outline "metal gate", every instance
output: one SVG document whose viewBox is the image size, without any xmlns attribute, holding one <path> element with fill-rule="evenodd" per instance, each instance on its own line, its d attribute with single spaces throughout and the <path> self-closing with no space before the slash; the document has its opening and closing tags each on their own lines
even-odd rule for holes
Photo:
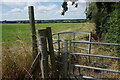
<svg viewBox="0 0 120 80">
<path fill-rule="evenodd" d="M 91 42 L 91 33 L 79 32 L 63 32 L 59 33 L 53 34 L 54 48 L 56 48 L 55 50 L 56 54 L 56 58 L 57 68 L 59 73 L 62 79 L 63 78 L 68 78 L 85 79 L 92 79 L 109 80 L 113 79 L 118 80 L 120 80 L 120 58 L 119 56 L 115 56 L 109 53 L 108 55 L 105 50 L 105 53 L 99 53 L 95 54 L 91 53 L 92 47 L 91 49 L 91 45 L 97 45 L 93 47 L 95 47 L 95 50 L 98 45 L 103 45 L 101 46 L 107 48 L 111 48 L 111 46 L 120 46 L 120 44 L 109 43 L 105 43 Z M 81 40 L 76 38 L 76 34 L 86 34 L 87 36 L 88 41 L 84 40 Z M 70 34 L 71 37 L 68 39 L 62 39 L 61 36 L 65 36 L 65 34 Z M 84 52 L 81 51 L 84 50 Z M 114 51 L 113 51 L 114 53 L 116 52 Z M 107 49 L 109 50 L 111 49 Z M 55 39 L 56 38 L 58 39 Z M 106 46 L 103 46 L 104 45 Z M 85 47 L 86 46 L 88 47 Z"/>
</svg>

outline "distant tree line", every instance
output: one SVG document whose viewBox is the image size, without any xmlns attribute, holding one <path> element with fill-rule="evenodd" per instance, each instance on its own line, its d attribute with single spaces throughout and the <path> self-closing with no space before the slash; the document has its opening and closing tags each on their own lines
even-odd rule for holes
<svg viewBox="0 0 120 80">
<path fill-rule="evenodd" d="M 27 21 L 8 21 L 4 20 L 6 21 L 1 21 L 1 23 L 29 23 L 29 21 L 25 20 Z"/>
<path fill-rule="evenodd" d="M 35 23 L 83 23 L 89 21 L 86 19 L 67 19 L 63 20 L 35 20 Z M 28 23 L 30 22 L 28 20 L 24 21 L 8 21 L 4 20 L 6 21 L 1 21 L 0 23 L 25 23 L 23 24 Z"/>
</svg>

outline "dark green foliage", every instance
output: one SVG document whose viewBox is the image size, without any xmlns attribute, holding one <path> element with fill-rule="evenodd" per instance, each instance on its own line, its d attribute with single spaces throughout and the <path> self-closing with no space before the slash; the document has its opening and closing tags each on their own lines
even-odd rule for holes
<svg viewBox="0 0 120 80">
<path fill-rule="evenodd" d="M 76 4 L 74 3 L 76 2 L 72 2 L 72 5 Z"/>
<path fill-rule="evenodd" d="M 76 3 L 75 5 L 76 9 L 78 7 L 78 3 Z"/>
<path fill-rule="evenodd" d="M 65 12 L 68 11 L 68 7 L 67 4 L 68 6 L 67 2 L 63 2 L 62 6 L 63 10 L 61 14 L 61 15 L 65 15 Z M 72 5 L 75 5 L 76 9 L 78 7 L 78 3 L 72 2 Z"/>
<path fill-rule="evenodd" d="M 103 26 L 106 22 L 106 21 L 109 16 L 108 16 L 113 10 L 114 12 L 115 7 L 113 6 L 117 3 L 113 2 L 93 2 L 93 4 L 92 2 L 86 10 L 86 14 L 87 18 L 91 20 L 96 23 L 96 33 L 99 38 L 101 38 L 102 33 L 104 33 L 104 26 Z"/>
<path fill-rule="evenodd" d="M 106 36 L 105 39 L 106 42 L 119 43 L 120 43 L 120 3 L 118 3 L 115 5 L 115 9 L 110 15 L 109 13 L 109 18 L 107 18 L 107 22 L 104 24 Z M 120 56 L 120 47 L 116 47 L 114 48 L 117 54 L 116 56 Z"/>
<path fill-rule="evenodd" d="M 68 6 L 67 2 L 63 2 L 62 9 L 63 7 L 65 12 L 66 11 L 68 10 L 67 4 Z"/>
<path fill-rule="evenodd" d="M 86 10 L 86 12 L 87 18 L 91 20 L 96 23 L 96 33 L 99 38 L 103 38 L 100 36 L 103 34 L 105 34 L 105 42 L 114 43 L 120 43 L 120 2 L 94 2 L 93 4 L 92 2 Z M 111 47 L 111 49 L 117 53 L 116 56 L 120 56 L 120 47 Z"/>
<path fill-rule="evenodd" d="M 63 2 L 62 6 L 63 10 L 64 11 L 60 14 L 62 15 L 66 14 L 65 13 L 68 9 L 67 4 L 68 6 L 67 2 Z"/>
</svg>

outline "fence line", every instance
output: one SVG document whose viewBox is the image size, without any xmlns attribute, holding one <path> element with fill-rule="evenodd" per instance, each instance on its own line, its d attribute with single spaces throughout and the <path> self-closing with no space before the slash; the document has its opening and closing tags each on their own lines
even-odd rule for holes
<svg viewBox="0 0 120 80">
<path fill-rule="evenodd" d="M 67 46 L 68 48 L 66 41 L 67 40 L 60 40 L 59 38 L 59 34 L 72 33 L 80 33 L 84 34 L 83 32 L 59 32 L 61 33 L 56 33 L 52 35 L 58 35 L 58 39 L 53 39 L 53 40 L 58 42 L 53 42 L 53 44 L 58 43 L 59 47 L 60 45 L 60 42 L 65 42 L 65 46 L 64 44 L 65 48 L 64 47 L 65 51 L 64 52 L 60 52 L 61 47 L 60 49 L 60 47 L 56 50 L 54 49 L 55 52 L 62 53 L 64 54 L 64 58 L 64 62 L 63 63 L 58 61 L 55 62 L 57 63 L 65 65 L 64 66 L 64 77 L 66 77 L 67 71 L 67 69 L 65 69 L 67 65 L 66 62 L 67 62 L 66 59 L 68 58 L 65 58 L 67 55 L 66 56 L 67 50 Z M 71 49 L 71 43 L 81 43 L 90 44 L 88 46 L 90 49 L 91 46 L 91 44 L 101 45 L 116 46 L 120 46 L 120 44 L 114 43 L 108 43 L 94 42 L 89 42 L 91 41 L 89 38 L 89 41 L 85 41 L 81 40 L 83 41 L 79 40 L 80 41 L 76 40 L 75 40 L 75 36 L 73 36 L 74 38 L 73 37 L 74 40 L 69 40 L 70 42 L 70 51 Z M 91 52 L 89 51 L 88 52 L 89 54 L 79 53 L 74 53 L 70 52 L 70 56 L 72 54 L 76 54 L 91 57 L 89 56 L 96 57 L 108 58 L 115 59 L 120 59 L 120 57 L 105 56 L 103 55 L 94 55 L 89 53 Z M 93 69 L 104 71 L 115 72 L 116 73 L 120 73 L 120 71 L 106 69 L 93 67 L 81 65 L 70 64 L 69 62 L 69 65 L 79 67 Z M 18 41 L 12 41 L 10 42 L 0 42 L 1 43 L 14 43 Z M 32 42 L 24 42 L 23 43 L 28 44 L 32 44 L 34 43 Z M 76 48 L 80 48 L 82 47 L 73 46 Z M 90 34 L 90 33 L 84 33 L 87 34 L 91 35 Z M 10 37 L 11 37 L 11 35 L 7 35 Z M 15 36 L 19 36 L 17 35 L 12 35 Z M 38 44 L 39 43 L 35 43 L 33 44 Z M 18 35 L 21 36 L 23 35 Z M 36 36 L 35 34 L 34 36 Z M 19 41 L 18 43 L 20 43 Z M 88 49 L 86 49 L 88 50 L 90 50 Z M 69 59 L 71 59 L 70 57 Z"/>
<path fill-rule="evenodd" d="M 12 41 L 10 42 L 0 42 L 1 43 L 16 43 L 14 42 L 19 43 L 21 43 L 16 41 Z M 32 44 L 32 42 L 22 42 L 25 44 Z M 34 42 L 34 44 L 35 44 L 35 43 Z"/>
<path fill-rule="evenodd" d="M 31 34 L 21 34 L 19 35 L 4 35 L 1 37 L 10 37 L 13 36 L 11 37 L 20 36 L 31 36 Z"/>
<path fill-rule="evenodd" d="M 82 32 L 60 32 L 58 33 L 54 33 L 52 34 L 53 36 L 59 34 L 71 33 L 75 33 L 86 34 L 90 34 L 92 33 Z"/>
<path fill-rule="evenodd" d="M 80 43 L 93 44 L 103 45 L 116 46 L 120 46 L 120 44 L 114 43 L 106 43 L 94 42 L 84 41 L 78 40 L 80 41 L 74 40 L 73 42 L 73 40 L 70 42 L 75 43 Z"/>
<path fill-rule="evenodd" d="M 71 64 L 71 66 L 79 67 L 92 69 L 104 71 L 107 71 L 116 73 L 120 73 L 120 71 L 113 70 L 100 68 L 87 66 L 79 65 Z"/>
<path fill-rule="evenodd" d="M 119 74 L 120 72 L 120 71 L 115 69 L 116 70 L 112 69 L 114 70 L 110 69 L 107 69 L 99 67 L 92 67 L 87 65 L 91 64 L 89 61 L 90 61 L 90 57 L 96 57 L 109 59 L 120 60 L 120 57 L 109 56 L 99 55 L 90 54 L 90 50 L 89 49 L 91 48 L 91 44 L 101 45 L 114 46 L 120 46 L 120 44 L 116 43 L 107 43 L 95 42 L 91 42 L 91 38 L 90 37 L 91 37 L 91 33 L 89 33 L 89 37 L 89 41 L 79 40 L 75 40 L 75 36 L 73 36 L 73 41 L 72 39 L 67 41 L 71 41 L 69 43 L 69 49 L 70 51 L 68 52 L 69 54 L 69 66 L 67 67 L 69 67 L 68 72 L 70 73 L 67 75 L 71 76 L 71 74 L 70 70 L 69 70 L 70 69 L 72 69 L 70 67 L 73 66 L 74 68 L 77 67 L 80 69 L 81 68 L 88 69 L 86 70 L 90 69 L 104 71 L 115 73 Z M 86 50 L 89 50 L 87 55 L 87 53 L 75 53 L 71 52 L 71 47 L 71 42 L 73 44 L 78 43 L 76 44 L 81 43 L 88 44 L 88 49 Z M 72 53 L 74 55 L 78 54 L 77 55 L 85 56 L 88 57 L 88 62 L 89 64 L 86 65 L 88 66 L 83 65 L 78 65 L 74 63 L 71 63 L 71 59 L 72 55 L 71 57 Z M 73 35 L 75 35 L 74 32 L 62 32 L 58 33 L 52 34 L 54 35 L 52 36 L 57 35 L 57 38 L 58 39 L 53 39 L 55 42 L 54 43 L 60 42 L 58 43 L 63 42 L 66 40 L 60 40 L 58 37 L 59 37 L 58 34 L 60 34 L 73 33 Z M 82 76 L 81 75 L 75 75 L 75 73 L 73 73 L 72 76 L 75 77 L 80 77 L 89 79 L 93 79 L 93 77 L 85 76 L 86 74 Z M 53 51 L 60 53 L 62 53 L 64 56 L 65 52 L 60 51 L 61 49 L 61 48 L 58 49 Z M 66 69 L 64 68 L 65 66 L 64 62 L 58 61 L 56 61 L 56 63 L 61 64 L 64 66 L 63 69 Z M 73 47 L 76 48 L 84 49 L 86 48 L 78 47 L 74 45 Z M 82 72 L 78 73 L 80 74 Z M 99 77 L 102 78 L 102 76 Z M 115 78 L 117 78 L 116 76 Z"/>
<path fill-rule="evenodd" d="M 105 58 L 116 59 L 120 59 L 120 57 L 115 57 L 109 56 L 97 55 L 90 54 L 80 53 L 71 53 L 69 54 L 74 54 L 86 56 L 98 57 Z"/>
<path fill-rule="evenodd" d="M 69 67 L 72 66 L 82 68 L 84 68 L 88 69 L 86 68 L 90 69 L 104 71 L 106 71 L 114 73 L 118 73 L 119 75 L 120 71 L 116 70 L 107 69 L 98 67 L 85 66 L 83 65 L 71 64 L 71 62 L 69 62 Z M 78 40 L 80 41 L 76 40 L 72 40 L 71 39 L 70 44 L 71 45 L 71 43 L 75 44 L 73 43 L 78 43 L 91 44 L 101 45 L 114 46 L 120 46 L 120 44 L 116 43 L 106 43 L 94 42 L 84 41 Z M 73 55 L 78 55 L 92 57 L 97 57 L 104 58 L 115 59 L 119 61 L 120 59 L 120 57 L 106 56 L 102 55 L 98 55 L 83 53 L 75 53 L 71 52 L 68 54 Z M 71 57 L 70 55 L 69 58 Z M 88 57 L 88 59 L 89 59 L 89 58 Z M 119 64 L 118 63 L 118 65 L 119 65 Z M 119 76 L 118 75 L 118 77 L 119 77 Z M 71 46 L 70 46 L 70 47 L 71 47 Z"/>
</svg>

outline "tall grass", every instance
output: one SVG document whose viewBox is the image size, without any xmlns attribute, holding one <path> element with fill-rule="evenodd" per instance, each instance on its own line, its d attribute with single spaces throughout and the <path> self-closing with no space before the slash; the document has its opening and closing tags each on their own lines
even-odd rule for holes
<svg viewBox="0 0 120 80">
<path fill-rule="evenodd" d="M 32 53 L 30 48 L 30 44 L 29 46 L 24 44 L 25 43 L 22 43 L 18 45 L 11 45 L 10 47 L 8 46 L 3 47 L 2 58 L 2 63 L 3 61 L 2 66 L 3 79 L 22 79 L 20 80 L 24 79 L 26 74 L 27 74 L 26 70 L 29 70 L 31 63 L 32 65 L 33 58 L 31 53 Z"/>
</svg>

